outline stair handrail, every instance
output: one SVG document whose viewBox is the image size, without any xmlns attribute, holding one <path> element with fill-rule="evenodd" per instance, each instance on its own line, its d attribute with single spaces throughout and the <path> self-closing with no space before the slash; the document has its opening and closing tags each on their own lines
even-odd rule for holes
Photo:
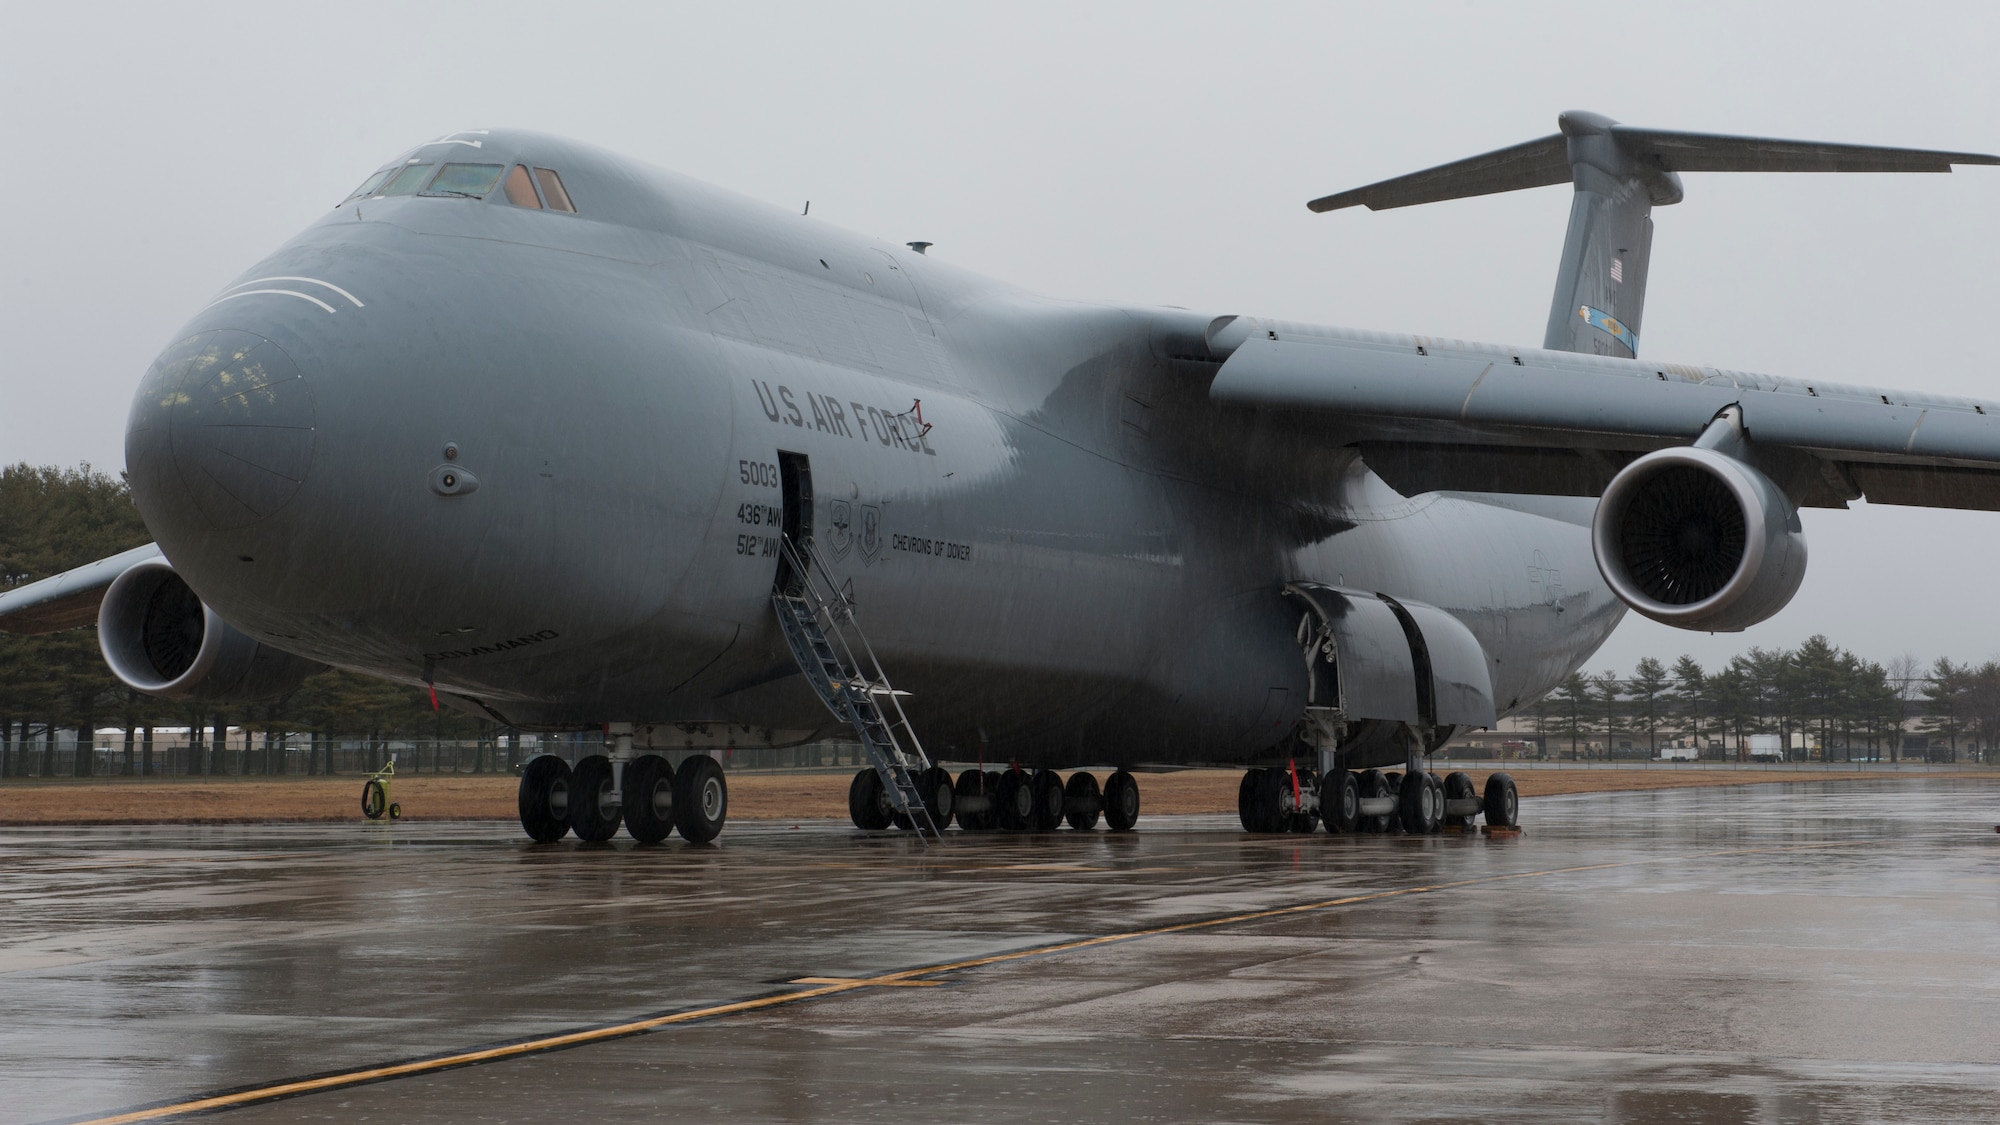
<svg viewBox="0 0 2000 1125">
<path fill-rule="evenodd" d="M 780 536 L 780 548 L 800 590 L 812 604 L 815 616 L 825 619 L 832 642 L 838 645 L 842 666 L 860 673 L 862 684 L 845 683 L 837 685 L 844 694 L 859 691 L 863 703 L 872 704 L 878 718 L 889 720 L 888 710 L 893 709 L 894 720 L 881 722 L 897 767 L 913 774 L 931 768 L 931 762 L 879 660 L 855 616 L 853 601 L 833 583 L 831 570 L 811 536 L 798 541 L 787 535 Z M 942 836 L 942 831 L 930 818 L 928 805 L 920 801 L 915 809 L 902 810 L 915 822 L 918 816 L 933 835 Z M 847 636 L 850 627 L 868 663 L 863 666 Z M 879 695 L 888 698 L 889 709 L 874 701 Z"/>
</svg>

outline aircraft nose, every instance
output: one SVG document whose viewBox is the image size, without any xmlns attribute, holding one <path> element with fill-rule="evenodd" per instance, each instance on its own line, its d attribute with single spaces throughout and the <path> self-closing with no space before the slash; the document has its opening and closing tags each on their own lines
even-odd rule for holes
<svg viewBox="0 0 2000 1125">
<path fill-rule="evenodd" d="M 193 520 L 219 532 L 244 528 L 270 517 L 291 500 L 303 484 L 312 463 L 315 443 L 315 405 L 300 367 L 284 349 L 260 335 L 233 329 L 215 329 L 194 334 L 170 346 L 159 356 L 141 384 L 129 416 L 126 445 L 128 473 L 142 512 L 176 521 Z"/>
</svg>

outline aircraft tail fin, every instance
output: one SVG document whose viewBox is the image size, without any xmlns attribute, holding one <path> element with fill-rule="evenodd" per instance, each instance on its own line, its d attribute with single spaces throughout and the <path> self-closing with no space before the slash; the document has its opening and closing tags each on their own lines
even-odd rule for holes
<svg viewBox="0 0 2000 1125">
<path fill-rule="evenodd" d="M 1631 358 L 1636 356 L 1652 237 L 1651 208 L 1680 202 L 1684 195 L 1678 172 L 1949 172 L 1954 164 L 2000 164 L 1995 155 L 1680 132 L 1623 125 L 1595 113 L 1568 111 L 1560 116 L 1558 134 L 1313 200 L 1307 206 L 1317 213 L 1359 205 L 1378 210 L 1570 182 L 1575 193 L 1544 344 L 1549 349 Z"/>
</svg>

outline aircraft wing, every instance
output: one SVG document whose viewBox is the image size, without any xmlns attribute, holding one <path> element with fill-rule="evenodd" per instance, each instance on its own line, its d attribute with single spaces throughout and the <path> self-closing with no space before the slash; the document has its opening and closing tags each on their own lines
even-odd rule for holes
<svg viewBox="0 0 2000 1125">
<path fill-rule="evenodd" d="M 1210 353 L 1228 356 L 1208 389 L 1211 399 L 1319 417 L 1351 437 L 1372 469 L 1404 495 L 1443 490 L 1596 496 L 1623 465 L 1653 449 L 1690 443 L 1728 406 L 1740 407 L 1745 430 L 1779 483 L 1800 505 L 1837 507 L 1865 495 L 1871 503 L 2000 510 L 2000 403 L 1539 349 L 1517 349 L 1224 317 L 1209 326 Z"/>
<path fill-rule="evenodd" d="M 0 633 L 27 634 L 50 633 L 95 623 L 106 588 L 135 563 L 163 556 L 157 545 L 150 543 L 0 594 Z"/>
</svg>

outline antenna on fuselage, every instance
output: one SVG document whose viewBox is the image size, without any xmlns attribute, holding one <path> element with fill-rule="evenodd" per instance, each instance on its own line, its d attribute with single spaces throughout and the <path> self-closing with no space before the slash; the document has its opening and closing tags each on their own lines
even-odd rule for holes
<svg viewBox="0 0 2000 1125">
<path fill-rule="evenodd" d="M 928 249 L 935 243 L 927 241 L 911 241 L 906 243 L 909 248 L 920 255 L 926 254 Z"/>
</svg>

